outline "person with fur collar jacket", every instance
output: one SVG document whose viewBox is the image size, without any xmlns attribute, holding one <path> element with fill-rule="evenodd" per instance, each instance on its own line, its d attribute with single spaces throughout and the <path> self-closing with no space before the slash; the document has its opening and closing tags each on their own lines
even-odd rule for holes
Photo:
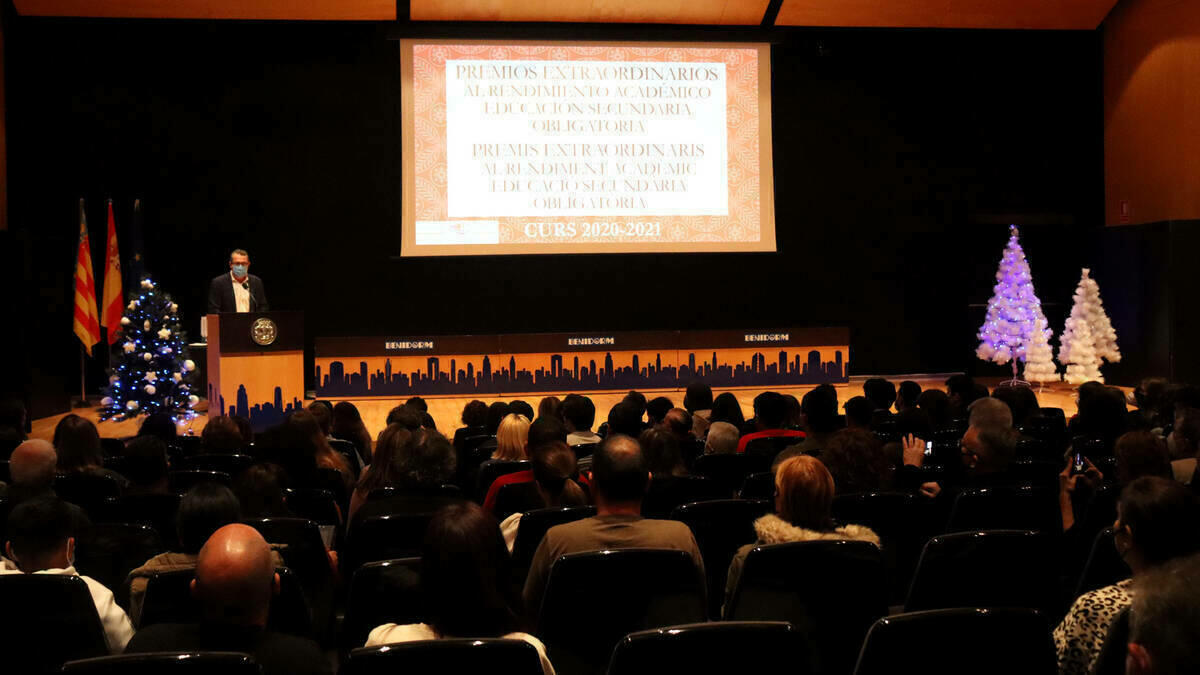
<svg viewBox="0 0 1200 675">
<path fill-rule="evenodd" d="M 729 604 L 738 583 L 747 556 L 754 546 L 802 541 L 833 540 L 867 541 L 878 547 L 880 542 L 879 536 L 868 527 L 852 524 L 837 526 L 832 517 L 832 504 L 835 488 L 832 475 L 820 460 L 808 455 L 799 455 L 784 460 L 777 468 L 775 478 L 776 491 L 775 500 L 776 514 L 767 514 L 754 522 L 757 542 L 740 547 L 729 566 L 725 594 L 725 606 Z"/>
</svg>

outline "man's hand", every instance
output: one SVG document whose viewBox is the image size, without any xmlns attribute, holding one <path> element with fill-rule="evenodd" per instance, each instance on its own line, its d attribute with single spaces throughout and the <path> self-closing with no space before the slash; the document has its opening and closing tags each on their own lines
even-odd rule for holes
<svg viewBox="0 0 1200 675">
<path fill-rule="evenodd" d="M 940 494 L 941 490 L 939 483 L 935 482 L 927 482 L 922 484 L 919 489 L 920 494 L 929 498 L 935 498 Z"/>
<path fill-rule="evenodd" d="M 914 466 L 919 468 L 923 465 L 925 446 L 925 442 L 911 434 L 902 438 L 903 452 L 903 463 L 907 466 Z"/>
</svg>

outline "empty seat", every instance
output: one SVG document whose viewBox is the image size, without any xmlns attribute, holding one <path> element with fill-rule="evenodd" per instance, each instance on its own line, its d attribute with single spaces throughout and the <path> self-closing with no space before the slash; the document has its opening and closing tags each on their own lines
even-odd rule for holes
<svg viewBox="0 0 1200 675">
<path fill-rule="evenodd" d="M 398 673 L 500 673 L 516 675 L 541 675 L 543 671 L 539 654 L 532 644 L 520 640 L 498 639 L 444 639 L 407 642 L 375 647 L 354 649 L 338 675 L 394 675 Z"/>
<path fill-rule="evenodd" d="M 200 607 L 192 595 L 190 586 L 195 574 L 193 569 L 153 574 L 148 578 L 141 614 L 141 627 L 164 623 L 194 623 L 200 620 Z M 279 568 L 280 586 L 279 594 L 272 599 L 267 626 L 273 630 L 303 637 L 312 637 L 313 632 L 309 612 L 300 583 L 292 572 L 286 568 Z"/>
<path fill-rule="evenodd" d="M 905 604 L 905 611 L 962 607 L 1018 607 L 1042 609 L 1052 607 L 1056 594 L 1056 573 L 1049 538 L 1032 531 L 998 530 L 946 534 L 931 538 L 924 547 Z"/>
<path fill-rule="evenodd" d="M 764 501 L 733 499 L 726 499 L 684 504 L 674 509 L 670 518 L 686 523 L 696 540 L 705 564 L 710 617 L 719 618 L 728 569 L 733 556 L 741 546 L 755 542 L 756 538 L 753 521 L 771 511 L 771 503 Z"/>
<path fill-rule="evenodd" d="M 925 675 L 959 675 L 966 672 L 975 675 L 1054 675 L 1057 671 L 1056 653 L 1046 619 L 1034 610 L 1005 608 L 996 609 L 960 608 L 902 614 L 881 619 L 871 627 L 858 659 L 855 675 L 894 675 L 898 673 L 921 673 Z"/>
<path fill-rule="evenodd" d="M 5 608 L 0 613 L 0 648 L 4 655 L 3 669 L 5 673 L 24 674 L 56 673 L 65 661 L 102 656 L 109 653 L 105 635 L 90 592 L 85 582 L 80 577 L 37 574 L 0 575 L 0 604 Z"/>
<path fill-rule="evenodd" d="M 668 518 L 673 510 L 680 505 L 700 501 L 712 500 L 731 496 L 723 493 L 720 485 L 703 476 L 664 476 L 652 478 L 642 505 L 642 516 L 649 518 Z"/>
<path fill-rule="evenodd" d="M 741 488 L 747 476 L 750 472 L 750 458 L 743 454 L 711 454 L 698 456 L 694 463 L 694 472 L 709 479 L 719 486 L 723 494 L 731 496 Z"/>
<path fill-rule="evenodd" d="M 726 619 L 788 621 L 801 633 L 810 637 L 813 645 L 812 668 L 821 673 L 847 673 L 851 671 L 860 646 L 870 626 L 887 612 L 887 590 L 882 555 L 878 547 L 866 541 L 821 540 L 756 546 L 749 553 L 725 611 Z"/>
<path fill-rule="evenodd" d="M 808 646 L 805 638 L 787 622 L 730 621 L 673 626 L 632 633 L 620 641 L 613 653 L 608 669 L 608 675 L 657 675 L 665 670 L 666 663 L 673 672 L 693 674 L 712 673 L 773 672 L 788 664 L 788 672 L 801 675 L 813 672 L 806 667 Z"/>
<path fill-rule="evenodd" d="M 215 482 L 229 487 L 232 483 L 231 476 L 227 473 L 214 471 L 182 470 L 180 471 L 171 471 L 168 475 L 170 490 L 181 495 L 196 485 L 206 482 Z"/>
<path fill-rule="evenodd" d="M 247 654 L 230 652 L 159 652 L 103 657 L 72 661 L 64 664 L 62 672 L 78 675 L 259 675 L 261 671 L 257 663 Z"/>
<path fill-rule="evenodd" d="M 523 584 L 525 577 L 532 563 L 534 553 L 548 530 L 552 527 L 596 515 L 596 506 L 579 506 L 575 507 L 557 507 L 537 509 L 524 512 L 519 523 L 512 552 L 512 562 L 514 575 L 519 577 L 519 583 Z"/>
<path fill-rule="evenodd" d="M 1019 486 L 1014 487 L 972 488 L 964 489 L 956 496 L 945 532 L 960 532 L 995 529 L 1011 529 L 1034 530 L 1049 534 L 1061 533 L 1061 512 L 1058 501 L 1057 491 L 1044 487 Z"/>
<path fill-rule="evenodd" d="M 1114 584 L 1131 576 L 1131 570 L 1118 553 L 1114 544 L 1114 529 L 1106 528 L 1098 533 L 1094 539 L 1088 558 L 1084 566 L 1075 590 L 1076 597 L 1091 591 Z"/>
<path fill-rule="evenodd" d="M 407 624 L 424 622 L 425 614 L 420 586 L 420 558 L 413 557 L 367 563 L 359 567 L 354 573 L 350 581 L 340 643 L 345 650 L 363 646 L 371 630 L 385 623 Z"/>
<path fill-rule="evenodd" d="M 255 459 L 251 455 L 233 454 L 199 454 L 186 458 L 181 464 L 180 469 L 223 472 L 233 477 L 235 477 L 255 463 Z"/>
<path fill-rule="evenodd" d="M 623 549 L 566 554 L 552 564 L 538 617 L 538 634 L 546 644 L 556 669 L 564 673 L 603 673 L 614 648 L 628 633 L 657 627 L 705 621 L 706 611 L 704 582 L 690 555 L 684 551 L 645 549 Z"/>
<path fill-rule="evenodd" d="M 493 459 L 483 462 L 479 467 L 477 480 L 476 493 L 481 504 L 487 494 L 489 488 L 497 477 L 531 469 L 531 462 L 527 460 L 520 460 L 514 461 Z"/>
<path fill-rule="evenodd" d="M 95 523 L 77 540 L 75 565 L 78 573 L 91 577 L 111 590 L 115 590 L 122 585 L 129 572 L 166 550 L 158 534 L 148 525 L 132 523 Z"/>
</svg>

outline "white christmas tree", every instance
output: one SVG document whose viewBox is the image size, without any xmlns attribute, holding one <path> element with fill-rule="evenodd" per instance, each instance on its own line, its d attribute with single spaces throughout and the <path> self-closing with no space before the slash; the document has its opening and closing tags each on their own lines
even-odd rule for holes
<svg viewBox="0 0 1200 675">
<path fill-rule="evenodd" d="M 1019 231 L 1015 225 L 1010 227 L 1010 236 L 996 275 L 997 280 L 993 295 L 989 301 L 985 320 L 977 336 L 982 341 L 976 351 L 977 358 L 1001 364 L 1012 362 L 1015 379 L 1017 372 L 1017 361 L 1026 361 L 1027 351 L 1040 324 L 1043 328 L 1042 336 L 1048 341 L 1050 335 L 1040 302 L 1034 291 L 1030 269 L 1019 241 Z"/>
<path fill-rule="evenodd" d="M 1030 342 L 1026 347 L 1026 356 L 1024 372 L 1024 378 L 1029 381 L 1041 383 L 1059 381 L 1060 377 L 1057 371 L 1049 341 L 1052 334 L 1047 325 L 1046 319 L 1042 317 L 1037 320 Z"/>
<path fill-rule="evenodd" d="M 1084 268 L 1073 297 L 1073 305 L 1060 340 L 1059 363 L 1078 363 L 1081 358 L 1091 359 L 1095 357 L 1098 369 L 1101 359 L 1108 362 L 1119 362 L 1121 357 L 1117 343 L 1117 337 L 1110 320 L 1104 310 L 1097 282 L 1090 275 L 1090 269 Z M 1074 350 L 1080 342 L 1079 325 L 1086 323 L 1093 355 L 1082 357 L 1074 354 Z"/>
<path fill-rule="evenodd" d="M 1091 381 L 1104 382 L 1099 369 L 1101 361 L 1095 350 L 1090 326 L 1084 318 L 1072 316 L 1067 319 L 1061 340 L 1059 361 L 1066 364 L 1065 380 L 1072 384 L 1081 384 Z M 1063 352 L 1067 353 L 1069 357 L 1062 357 Z"/>
</svg>

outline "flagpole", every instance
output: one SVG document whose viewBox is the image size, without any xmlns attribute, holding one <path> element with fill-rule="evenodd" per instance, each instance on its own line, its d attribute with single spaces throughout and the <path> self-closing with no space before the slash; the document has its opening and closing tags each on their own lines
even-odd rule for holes
<svg viewBox="0 0 1200 675">
<path fill-rule="evenodd" d="M 72 408 L 85 408 L 89 406 L 86 395 L 86 356 L 84 348 L 81 345 L 79 349 L 80 361 L 80 395 L 79 399 L 73 402 Z"/>
</svg>

